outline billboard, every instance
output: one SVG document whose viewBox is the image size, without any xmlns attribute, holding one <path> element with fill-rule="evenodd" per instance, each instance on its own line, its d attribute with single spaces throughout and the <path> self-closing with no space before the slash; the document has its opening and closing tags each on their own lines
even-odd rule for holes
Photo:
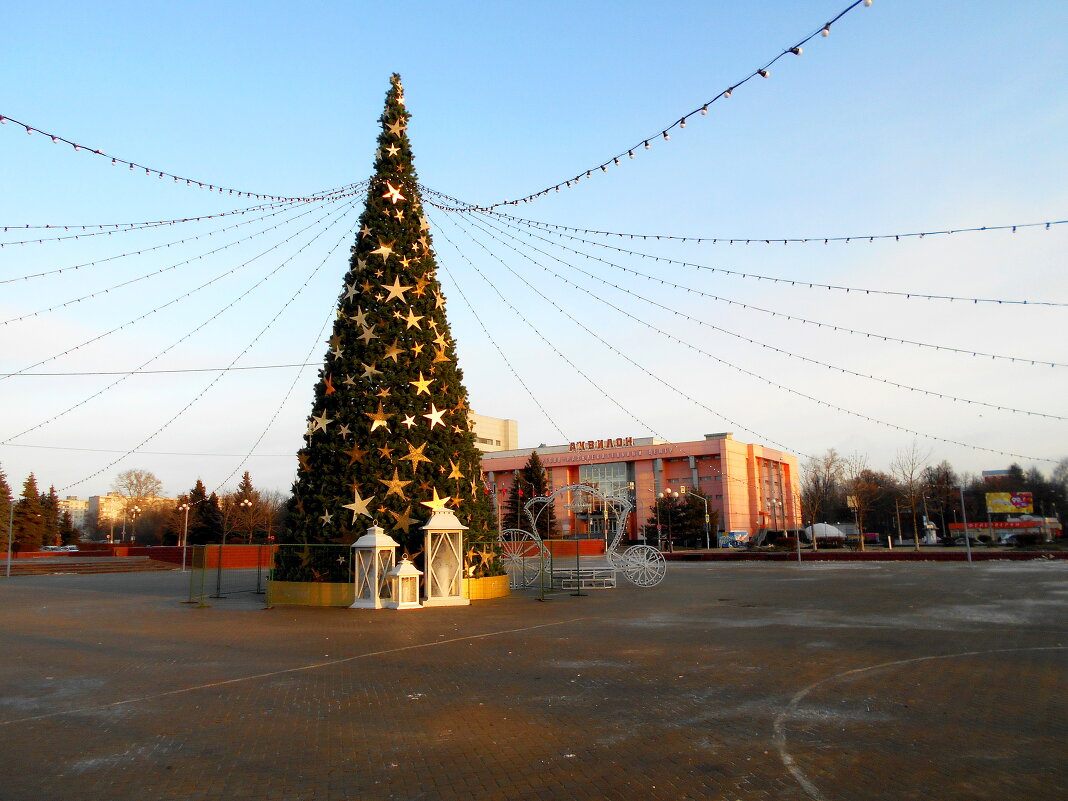
<svg viewBox="0 0 1068 801">
<path fill-rule="evenodd" d="M 987 511 L 996 514 L 1033 514 L 1033 505 L 1032 492 L 995 492 L 985 494 Z"/>
</svg>

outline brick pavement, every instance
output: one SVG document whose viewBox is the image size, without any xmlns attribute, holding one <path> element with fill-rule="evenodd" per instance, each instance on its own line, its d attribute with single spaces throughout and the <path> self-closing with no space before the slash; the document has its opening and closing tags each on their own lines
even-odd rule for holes
<svg viewBox="0 0 1068 801">
<path fill-rule="evenodd" d="M 247 594 L 201 610 L 179 604 L 186 592 L 182 573 L 21 577 L 0 582 L 0 798 L 8 800 L 280 799 L 730 799 L 1047 799 L 1068 797 L 1067 566 L 1037 563 L 805 565 L 673 564 L 663 585 L 643 590 L 628 586 L 540 603 L 525 594 L 474 605 L 403 613 L 259 607 Z"/>
</svg>

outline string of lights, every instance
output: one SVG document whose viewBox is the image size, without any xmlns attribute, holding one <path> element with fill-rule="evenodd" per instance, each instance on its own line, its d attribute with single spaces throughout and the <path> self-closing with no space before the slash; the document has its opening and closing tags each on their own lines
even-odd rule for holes
<svg viewBox="0 0 1068 801">
<path fill-rule="evenodd" d="M 491 210 L 501 206 L 528 203 L 552 192 L 578 185 L 582 178 L 590 179 L 596 174 L 607 172 L 610 167 L 619 167 L 624 159 L 634 159 L 637 152 L 650 150 L 654 142 L 668 142 L 674 129 L 685 129 L 689 121 L 695 117 L 707 115 L 711 106 L 718 101 L 730 98 L 734 92 L 757 77 L 764 79 L 770 78 L 770 68 L 783 58 L 801 55 L 805 45 L 818 36 L 827 37 L 833 25 L 858 6 L 872 6 L 872 0 L 856 0 L 821 26 L 744 77 L 722 90 L 709 100 L 689 112 L 682 115 L 653 135 L 644 138 L 608 159 L 579 173 L 569 180 L 563 180 L 527 195 L 513 200 L 504 200 L 486 205 L 470 206 L 468 210 Z"/>
<path fill-rule="evenodd" d="M 614 283 L 517 238 L 498 228 L 493 229 L 513 241 L 578 272 L 600 283 L 636 298 L 644 303 L 661 309 L 689 321 L 781 355 L 841 373 L 930 397 L 989 408 L 999 411 L 1058 420 L 1068 420 L 1065 416 L 1027 410 L 955 396 L 947 393 L 924 389 L 832 364 L 769 344 L 738 333 L 657 302 L 627 288 Z M 550 269 L 539 264 L 548 273 L 566 284 L 594 297 L 594 293 Z M 741 369 L 723 360 L 726 365 Z"/>
<path fill-rule="evenodd" d="M 92 267 L 130 257 L 137 256 L 172 248 L 244 226 L 272 218 L 291 209 L 292 205 L 267 214 L 207 232 L 157 245 L 56 269 L 4 279 L 0 279 L 0 284 L 24 281 L 78 270 L 88 267 Z M 360 195 L 367 187 L 357 187 L 355 191 L 331 199 L 331 204 Z M 283 225 L 289 221 L 314 212 L 315 207 L 279 224 Z M 202 255 L 207 256 L 226 248 L 220 248 Z M 247 240 L 238 240 L 229 246 Z"/>
<path fill-rule="evenodd" d="M 203 372 L 233 372 L 267 370 L 316 366 L 320 363 L 303 362 L 305 363 L 242 366 L 230 368 L 218 367 L 183 368 L 147 370 L 138 369 L 115 371 L 84 371 L 50 372 L 0 373 L 0 377 L 78 377 L 118 375 L 122 376 L 194 373 Z"/>
<path fill-rule="evenodd" d="M 0 443 L 2 447 L 54 450 L 76 452 L 99 453 L 128 453 L 121 449 L 90 448 L 66 446 L 59 446 L 36 444 L 10 443 Z M 219 453 L 205 453 L 137 450 L 131 454 L 158 456 L 229 458 L 240 458 L 241 454 Z M 254 454 L 258 457 L 275 458 L 292 457 L 292 454 Z"/>
<path fill-rule="evenodd" d="M 71 487 L 76 486 L 92 479 L 107 471 L 161 434 L 210 391 L 229 371 L 219 371 L 206 386 L 173 415 L 153 432 L 120 456 L 92 473 L 64 487 L 59 491 L 65 491 Z M 255 344 L 306 286 L 341 243 L 351 237 L 353 229 L 344 234 L 315 268 L 305 281 L 283 306 L 231 361 L 228 367 L 233 367 Z M 324 229 L 282 263 L 287 263 L 306 249 L 328 229 Z M 270 274 L 276 273 L 284 265 L 281 265 Z"/>
<path fill-rule="evenodd" d="M 286 225 L 302 217 L 315 212 L 319 207 L 315 207 L 262 230 L 217 248 L 198 255 L 120 282 L 99 290 L 29 313 L 2 321 L 1 325 L 5 325 L 45 314 L 110 293 L 118 289 L 132 285 L 188 265 L 222 251 L 257 238 Z"/>
<path fill-rule="evenodd" d="M 329 212 L 307 226 L 238 265 L 217 275 L 213 278 L 188 291 L 181 294 L 158 306 L 119 325 L 65 350 L 29 365 L 14 373 L 0 378 L 0 383 L 13 375 L 20 374 L 65 356 L 139 322 L 195 294 L 250 264 L 287 243 L 297 236 L 313 228 L 331 215 Z"/>
<path fill-rule="evenodd" d="M 239 463 L 223 481 L 218 483 L 214 491 L 217 492 L 222 489 L 245 464 L 255 455 L 264 457 L 264 454 L 255 454 L 255 450 L 262 441 L 277 419 L 296 386 L 304 370 L 300 370 L 295 375 L 286 392 L 260 435 L 249 449 L 241 458 Z M 317 363 L 308 362 L 315 348 L 322 340 L 324 334 L 334 317 L 334 312 L 332 311 L 325 319 L 305 357 L 305 364 L 301 367 L 320 365 Z M 292 454 L 284 454 L 285 458 L 292 458 Z"/>
<path fill-rule="evenodd" d="M 248 461 L 271 428 L 291 395 L 303 373 L 303 367 L 295 373 L 287 390 L 264 428 L 237 465 L 233 469 L 216 487 L 214 491 L 218 491 L 227 484 Z M 340 245 L 352 236 L 354 228 L 346 232 L 329 251 L 296 291 L 257 337 L 261 335 L 309 284 L 314 277 Z M 323 341 L 323 335 L 336 314 L 332 309 L 324 321 L 304 358 L 305 366 L 313 366 L 309 361 L 317 345 Z"/>
<path fill-rule="evenodd" d="M 1067 363 L 996 354 L 906 339 L 855 329 L 837 324 L 817 321 L 769 309 L 721 296 L 639 271 L 567 246 L 561 243 L 550 240 L 506 222 L 500 222 L 505 226 L 558 248 L 644 279 L 716 301 L 791 321 L 839 332 L 892 343 L 912 346 L 974 357 L 980 357 L 1032 366 L 1051 367 L 1068 367 Z M 489 215 L 484 214 L 482 219 L 495 219 Z"/>
<path fill-rule="evenodd" d="M 0 114 L 0 124 L 12 123 L 23 128 L 27 135 L 40 134 L 51 139 L 52 143 L 71 145 L 76 152 L 83 152 L 110 160 L 112 165 L 127 167 L 130 171 L 143 170 L 146 176 L 155 176 L 161 180 L 165 178 L 172 179 L 174 183 L 181 183 L 221 194 L 225 194 L 271 201 L 310 201 L 312 196 L 285 196 L 240 190 L 177 175 L 167 171 L 154 168 L 107 153 L 101 149 L 83 145 L 65 137 L 45 131 L 7 116 Z"/>
<path fill-rule="evenodd" d="M 459 282 L 453 276 L 446 265 L 442 265 L 442 268 L 456 287 L 469 310 L 485 334 L 486 340 L 491 343 L 502 360 L 523 389 L 548 421 L 565 441 L 569 439 L 556 421 L 548 412 L 528 385 L 523 379 L 496 340 L 491 334 Z M 466 261 L 470 264 L 470 260 L 466 256 L 439 226 L 438 231 L 442 238 Z"/>
<path fill-rule="evenodd" d="M 605 340 L 543 293 L 532 284 L 522 275 L 475 237 L 467 226 L 468 218 L 454 216 L 449 219 L 493 259 L 499 263 L 529 289 L 570 320 L 576 325 L 611 351 L 646 375 L 665 385 L 684 398 L 730 424 L 763 440 L 786 450 L 786 446 L 776 440 L 766 436 L 715 410 L 684 392 L 658 376 Z M 661 439 L 667 439 L 623 407 L 606 392 L 605 397 L 612 401 L 640 424 Z M 482 271 L 472 264 L 479 276 L 504 300 L 504 295 Z M 567 361 L 568 365 L 575 369 L 575 364 L 553 348 L 555 352 Z M 604 392 L 601 387 L 584 375 L 598 390 Z M 531 260 L 513 248 L 508 248 L 518 255 Z M 509 303 L 510 308 L 519 316 L 519 311 Z"/>
<path fill-rule="evenodd" d="M 588 293 L 603 304 L 671 341 L 777 389 L 845 414 L 882 426 L 915 436 L 980 451 L 1021 459 L 1051 462 L 1056 460 L 1007 452 L 991 448 L 949 439 L 878 419 L 854 410 L 845 408 L 781 384 L 755 372 L 729 362 L 691 343 L 638 318 L 594 293 Z M 502 245 L 541 269 L 552 274 L 552 270 L 497 237 L 474 222 L 476 229 L 486 234 Z M 509 267 L 508 269 L 529 287 L 543 297 L 529 282 Z M 624 354 L 619 355 L 635 364 L 638 364 Z M 557 275 L 562 280 L 581 289 L 575 284 Z M 578 325 L 589 332 L 588 328 L 576 321 Z M 667 385 L 649 371 L 644 371 Z M 601 338 L 590 332 L 595 337 L 603 342 Z M 751 429 L 744 428 L 752 433 Z"/>
<path fill-rule="evenodd" d="M 878 240 L 922 239 L 957 234 L 1008 231 L 1012 233 L 1032 229 L 1052 230 L 1053 226 L 1068 224 L 1068 220 L 1056 220 L 1002 225 L 936 229 L 903 233 L 797 237 L 743 237 L 671 235 L 667 234 L 624 233 L 547 223 L 507 214 L 497 210 L 488 213 L 525 225 L 548 230 L 644 241 L 672 241 L 684 243 L 721 245 L 750 244 L 782 245 L 795 244 L 820 244 L 861 242 L 872 243 Z M 469 209 L 457 207 L 454 211 L 465 211 Z"/>
<path fill-rule="evenodd" d="M 0 444 L 7 444 L 21 437 L 58 420 L 116 387 L 154 362 L 197 333 L 239 303 L 276 274 L 294 258 L 312 244 L 325 232 L 339 223 L 356 208 L 351 204 L 338 219 L 328 224 L 310 240 L 249 287 L 239 295 L 179 338 L 144 362 L 133 373 L 120 373 L 121 377 L 77 402 L 31 427 L 9 437 Z M 315 274 L 313 273 L 283 307 L 283 311 L 303 289 Z M 218 373 L 217 380 L 222 374 L 233 371 L 235 362 L 231 362 L 227 368 L 213 371 Z M 336 244 L 327 257 L 337 249 Z M 262 331 L 253 341 L 254 342 L 262 335 Z M 343 236 L 347 236 L 351 233 L 347 231 Z"/>
<path fill-rule="evenodd" d="M 540 338 L 550 350 L 606 398 L 640 426 L 657 436 L 663 438 L 651 425 L 641 419 L 611 395 L 604 391 L 603 387 L 562 352 L 504 295 L 483 271 L 478 268 L 462 251 L 454 245 L 459 255 L 466 261 L 494 292 L 501 301 Z M 468 231 L 458 226 L 471 238 L 473 242 L 483 248 L 491 256 L 507 268 L 505 264 L 482 243 L 473 238 Z"/>
<path fill-rule="evenodd" d="M 260 204 L 211 214 L 153 221 L 95 224 L 55 224 L 12 226 L 2 226 L 3 232 L 30 230 L 62 230 L 66 232 L 74 230 L 79 233 L 50 237 L 0 242 L 0 248 L 33 244 L 40 244 L 83 239 L 100 236 L 106 236 L 162 227 L 191 223 L 260 211 L 331 200 L 355 189 L 358 184 L 351 184 L 345 187 L 315 195 L 308 201 L 284 201 Z"/>
<path fill-rule="evenodd" d="M 649 259 L 657 262 L 740 278 L 811 289 L 822 289 L 860 295 L 881 295 L 907 299 L 924 300 L 935 300 L 975 304 L 1022 305 L 1066 307 L 1068 302 L 975 297 L 946 295 L 900 290 L 884 290 L 823 283 L 794 278 L 786 278 L 738 271 L 720 267 L 715 267 L 627 249 L 567 234 L 560 232 L 557 236 L 628 255 Z M 455 208 L 437 204 L 437 208 L 446 211 L 462 213 L 485 213 L 485 210 L 470 207 Z M 447 197 L 426 187 L 420 186 L 424 193 Z"/>
</svg>

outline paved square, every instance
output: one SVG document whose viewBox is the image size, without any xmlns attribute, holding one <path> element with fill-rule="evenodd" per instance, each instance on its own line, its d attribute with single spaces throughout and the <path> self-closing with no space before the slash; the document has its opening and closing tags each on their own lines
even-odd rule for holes
<svg viewBox="0 0 1068 801">
<path fill-rule="evenodd" d="M 526 593 L 471 606 L 406 612 L 259 608 L 250 594 L 219 602 L 207 610 L 183 606 L 187 578 L 179 573 L 23 577 L 0 580 L 0 795 L 5 801 L 201 799 L 532 799 L 1051 799 L 1068 798 L 1068 563 L 788 565 L 672 564 L 662 585 L 557 596 L 542 604 Z"/>
</svg>

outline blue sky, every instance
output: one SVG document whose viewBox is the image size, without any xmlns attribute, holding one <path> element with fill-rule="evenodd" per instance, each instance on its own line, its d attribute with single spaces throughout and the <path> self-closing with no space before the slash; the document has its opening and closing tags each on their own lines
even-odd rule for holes
<svg viewBox="0 0 1068 801">
<path fill-rule="evenodd" d="M 0 59 L 6 80 L 0 114 L 166 172 L 252 191 L 295 196 L 367 178 L 389 73 L 403 74 L 419 178 L 433 189 L 480 204 L 524 195 L 578 174 L 659 131 L 819 27 L 848 4 L 840 2 L 569 3 L 341 3 L 23 4 L 0 11 L 8 39 Z M 1065 61 L 1068 6 L 1058 3 L 911 2 L 876 0 L 755 80 L 622 166 L 509 212 L 529 218 L 585 228 L 726 238 L 860 235 L 1068 219 Z M 803 454 L 860 451 L 882 469 L 914 436 L 804 399 L 800 392 L 880 421 L 984 449 L 917 437 L 919 449 L 969 472 L 1019 462 L 1046 468 L 1068 453 L 1065 422 L 922 396 L 783 356 L 664 311 L 661 306 L 801 356 L 942 394 L 1068 417 L 1068 368 L 1043 368 L 884 343 L 783 320 L 656 284 L 583 259 L 573 263 L 633 292 L 627 295 L 553 262 L 561 273 L 669 335 L 663 338 L 507 249 L 498 261 L 448 215 L 438 212 L 434 239 L 468 390 L 478 412 L 519 420 L 522 445 L 614 436 L 659 436 L 680 442 L 721 430 Z M 274 245 L 277 250 L 184 301 L 49 364 L 54 371 L 130 370 L 173 344 L 155 368 L 226 366 L 318 266 L 314 277 L 238 364 L 320 361 L 326 348 L 317 339 L 346 270 L 346 222 L 297 234 L 326 210 L 219 254 L 66 308 L 0 326 L 0 372 L 14 372 L 132 319 Z M 261 487 L 287 488 L 316 377 L 312 368 L 226 375 L 179 415 L 215 374 L 134 377 L 0 449 L 0 464 L 14 483 L 33 470 L 42 481 L 82 496 L 106 491 L 115 473 L 130 466 L 153 470 L 175 494 L 201 476 L 213 488 L 246 467 Z M 813 282 L 928 293 L 1068 302 L 1067 225 L 896 242 L 750 246 L 633 243 L 633 250 L 737 271 Z M 1064 307 L 990 306 L 800 289 L 620 255 L 617 263 L 712 294 L 809 319 L 962 349 L 1067 363 Z M 235 208 L 244 203 L 125 170 L 9 125 L 0 128 L 0 224 L 109 223 L 202 215 Z M 256 229 L 256 224 L 207 237 L 225 221 L 0 250 L 0 279 L 65 267 L 198 234 L 206 239 L 28 282 L 0 284 L 2 319 L 16 318 L 170 265 Z M 1 441 L 80 402 L 113 381 L 97 377 L 15 377 L 0 381 Z M 634 360 L 622 360 L 519 282 L 507 265 Z M 496 297 L 489 280 L 599 388 L 576 375 Z M 535 392 L 537 403 L 511 377 L 459 290 Z M 108 468 L 119 455 L 57 448 L 131 449 L 178 414 L 139 454 Z M 176 346 L 173 342 L 233 301 L 233 307 Z M 757 377 L 684 348 L 680 338 Z M 279 271 L 239 302 L 233 300 L 276 267 Z M 321 237 L 286 261 L 307 238 Z"/>
</svg>

